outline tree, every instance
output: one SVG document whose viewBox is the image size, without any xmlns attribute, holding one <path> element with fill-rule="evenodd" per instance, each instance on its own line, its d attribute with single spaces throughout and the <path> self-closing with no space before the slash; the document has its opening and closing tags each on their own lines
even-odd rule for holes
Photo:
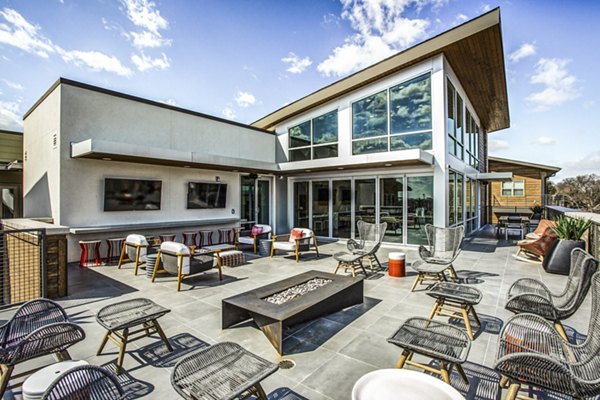
<svg viewBox="0 0 600 400">
<path fill-rule="evenodd" d="M 567 178 L 557 183 L 555 186 L 557 194 L 565 196 L 569 201 L 571 207 L 590 212 L 600 212 L 600 176 L 593 174 L 582 175 L 572 178 Z"/>
</svg>

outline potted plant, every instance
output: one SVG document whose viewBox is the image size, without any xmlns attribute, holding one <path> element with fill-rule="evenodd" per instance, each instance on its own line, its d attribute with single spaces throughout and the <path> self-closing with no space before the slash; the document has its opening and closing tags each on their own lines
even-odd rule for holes
<svg viewBox="0 0 600 400">
<path fill-rule="evenodd" d="M 585 242 L 581 239 L 585 233 L 591 226 L 591 221 L 586 219 L 561 216 L 555 221 L 555 225 L 552 229 L 556 234 L 558 239 L 549 250 L 547 255 L 544 257 L 543 266 L 546 272 L 560 274 L 568 275 L 570 271 L 570 259 L 571 251 L 576 248 L 585 249 Z"/>
<path fill-rule="evenodd" d="M 531 210 L 533 214 L 531 218 L 532 219 L 540 220 L 544 209 L 542 206 L 538 205 L 533 205 L 535 206 L 531 207 Z"/>
</svg>

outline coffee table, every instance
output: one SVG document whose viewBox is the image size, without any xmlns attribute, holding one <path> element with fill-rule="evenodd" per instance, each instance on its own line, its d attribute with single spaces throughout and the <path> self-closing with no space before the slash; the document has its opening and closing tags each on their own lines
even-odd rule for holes
<svg viewBox="0 0 600 400">
<path fill-rule="evenodd" d="M 289 326 L 319 317 L 359 303 L 363 303 L 363 278 L 344 276 L 313 270 L 237 295 L 222 300 L 222 328 L 224 329 L 250 319 L 254 321 L 267 337 L 279 354 L 283 354 L 282 333 L 283 327 Z M 331 282 L 314 290 L 280 304 L 274 304 L 264 299 L 268 297 L 307 282 L 316 278 L 331 280 Z"/>
</svg>

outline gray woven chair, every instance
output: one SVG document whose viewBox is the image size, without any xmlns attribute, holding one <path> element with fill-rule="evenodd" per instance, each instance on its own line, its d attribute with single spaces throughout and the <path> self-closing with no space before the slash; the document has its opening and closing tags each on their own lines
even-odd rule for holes
<svg viewBox="0 0 600 400">
<path fill-rule="evenodd" d="M 82 400 L 86 399 L 103 400 L 115 400 L 124 398 L 124 392 L 118 380 L 113 374 L 101 367 L 90 365 L 84 365 L 72 369 L 62 374 L 51 384 L 43 395 L 42 400 Z"/>
<path fill-rule="evenodd" d="M 375 224 L 369 223 L 361 220 L 357 222 L 357 226 L 359 233 L 359 242 L 350 238 L 347 242 L 347 248 L 352 254 L 361 255 L 369 261 L 371 270 L 373 270 L 373 261 L 375 261 L 381 269 L 381 265 L 377 257 L 376 253 L 380 247 L 386 232 L 387 227 L 387 223 Z"/>
<path fill-rule="evenodd" d="M 176 364 L 171 374 L 171 383 L 174 389 L 185 399 L 191 400 L 196 399 L 220 399 L 224 400 L 242 398 L 246 398 L 241 395 L 252 394 L 263 400 L 268 400 L 266 395 L 260 384 L 262 380 L 275 372 L 279 366 L 253 354 L 235 343 L 229 342 L 224 342 L 216 344 L 185 357 Z"/>
<path fill-rule="evenodd" d="M 551 324 L 542 317 L 532 314 L 519 314 L 509 319 L 501 333 L 498 358 L 494 368 L 503 376 L 502 384 L 510 383 L 506 400 L 515 399 L 522 384 L 537 386 L 571 396 L 575 399 L 583 399 L 600 394 L 600 327 L 600 274 L 596 273 L 591 279 L 592 293 L 592 310 L 586 339 L 583 344 L 573 345 L 559 335 Z"/>
<path fill-rule="evenodd" d="M 508 300 L 504 308 L 515 313 L 533 313 L 553 322 L 557 330 L 563 338 L 568 339 L 560 321 L 569 318 L 578 310 L 589 290 L 592 276 L 597 270 L 598 262 L 589 254 L 581 249 L 574 249 L 571 254 L 570 271 L 565 288 L 562 292 L 557 294 L 553 293 L 540 281 L 529 278 L 518 279 L 509 289 Z"/>
<path fill-rule="evenodd" d="M 421 245 L 418 250 L 421 260 L 413 263 L 411 267 L 418 273 L 418 275 L 411 289 L 413 292 L 417 285 L 425 280 L 446 281 L 446 270 L 451 278 L 456 280 L 457 276 L 452 264 L 461 252 L 461 245 L 464 235 L 464 226 L 452 227 L 437 227 L 430 224 L 426 224 L 425 229 L 429 245 L 429 248 Z"/>
<path fill-rule="evenodd" d="M 77 325 L 69 322 L 65 310 L 58 304 L 48 299 L 37 299 L 25 303 L 18 309 L 12 318 L 0 327 L 0 369 L 2 373 L 0 380 L 0 393 L 4 393 L 10 379 L 24 376 L 34 371 L 28 371 L 18 375 L 12 376 L 15 365 L 28 360 L 47 355 L 54 355 L 60 361 L 70 359 L 67 348 L 84 339 L 85 335 L 84 331 Z"/>
</svg>

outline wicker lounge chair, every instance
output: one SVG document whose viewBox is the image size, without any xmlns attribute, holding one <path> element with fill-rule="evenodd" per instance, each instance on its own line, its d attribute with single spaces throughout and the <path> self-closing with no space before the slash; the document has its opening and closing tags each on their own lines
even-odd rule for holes
<svg viewBox="0 0 600 400">
<path fill-rule="evenodd" d="M 0 368 L 1 372 L 0 393 L 4 393 L 16 365 L 27 360 L 47 355 L 54 355 L 59 361 L 71 359 L 67 349 L 74 344 L 84 339 L 85 334 L 82 328 L 75 324 L 69 322 L 66 313 L 62 307 L 53 301 L 45 299 L 37 299 L 25 303 L 19 308 L 11 319 L 0 327 Z M 26 375 L 34 371 L 28 371 L 12 377 L 16 378 Z"/>
<path fill-rule="evenodd" d="M 193 275 L 211 270 L 215 265 L 218 269 L 219 275 L 219 279 L 222 280 L 222 273 L 221 266 L 213 252 L 205 252 L 194 256 L 188 247 L 181 243 L 173 242 L 163 242 L 160 247 L 152 276 L 152 282 L 154 282 L 158 271 L 159 260 L 162 261 L 163 269 L 170 274 L 177 276 L 177 291 L 180 291 L 181 281 L 187 276 Z"/>
<path fill-rule="evenodd" d="M 118 264 L 118 269 L 120 269 L 122 264 L 125 259 L 125 255 L 130 261 L 134 262 L 134 274 L 137 275 L 139 265 L 146 262 L 146 257 L 149 244 L 147 240 L 144 236 L 136 234 L 131 234 L 126 237 L 125 243 L 122 248 L 121 255 Z"/>
<path fill-rule="evenodd" d="M 557 236 L 554 232 L 552 228 L 547 226 L 542 234 L 537 239 L 529 240 L 522 240 L 517 242 L 518 250 L 514 257 L 527 261 L 531 260 L 522 257 L 520 253 L 524 253 L 529 256 L 530 255 L 542 261 L 554 242 L 557 240 Z"/>
<path fill-rule="evenodd" d="M 426 280 L 432 280 L 436 281 L 447 280 L 445 273 L 447 271 L 452 279 L 457 279 L 456 273 L 452 264 L 459 254 L 461 250 L 460 246 L 464 235 L 464 226 L 452 227 L 437 227 L 430 224 L 425 225 L 429 248 L 419 245 L 419 257 L 422 259 L 413 263 L 411 267 L 418 273 L 418 275 L 410 291 L 414 291 L 418 284 Z"/>
<path fill-rule="evenodd" d="M 575 399 L 589 398 L 600 394 L 600 326 L 600 274 L 596 273 L 592 278 L 592 310 L 586 340 L 582 344 L 574 345 L 562 338 L 544 318 L 531 314 L 516 315 L 507 322 L 501 333 L 500 343 L 495 370 L 503 376 L 502 385 L 510 384 L 506 400 L 515 400 L 522 383 L 537 386 L 571 396 Z"/>
<path fill-rule="evenodd" d="M 273 235 L 273 244 L 270 255 L 272 258 L 276 250 L 289 252 L 293 251 L 295 254 L 296 262 L 299 262 L 299 256 L 300 252 L 310 251 L 311 240 L 318 258 L 319 256 L 319 252 L 316 237 L 311 229 L 305 228 L 295 228 L 287 235 Z"/>
<path fill-rule="evenodd" d="M 236 235 L 236 247 L 239 247 L 241 245 L 246 245 L 253 246 L 254 254 L 258 253 L 257 252 L 258 242 L 261 239 L 268 239 L 272 231 L 271 226 L 265 225 L 255 224 L 251 230 L 244 230 L 240 231 L 238 235 Z"/>
<path fill-rule="evenodd" d="M 347 243 L 347 247 L 350 252 L 355 255 L 361 255 L 363 259 L 367 259 L 369 262 L 370 268 L 373 272 L 373 260 L 377 263 L 380 269 L 381 265 L 376 254 L 382 242 L 386 232 L 387 226 L 386 221 L 378 225 L 360 220 L 357 222 L 357 226 L 359 233 L 359 240 L 358 242 L 350 238 Z"/>
<path fill-rule="evenodd" d="M 83 399 L 106 400 L 115 400 L 123 398 L 124 392 L 118 380 L 113 374 L 101 367 L 90 365 L 86 365 L 74 368 L 60 375 L 51 385 L 43 395 L 42 400 L 71 400 Z"/>
<path fill-rule="evenodd" d="M 216 344 L 185 357 L 176 364 L 171 374 L 171 383 L 174 389 L 185 399 L 191 400 L 196 399 L 219 399 L 223 400 L 245 398 L 243 395 L 253 394 L 262 400 L 268 400 L 266 395 L 260 384 L 262 380 L 277 371 L 278 366 L 246 350 L 237 344 L 229 342 L 225 342 Z"/>
<path fill-rule="evenodd" d="M 570 271 L 565 288 L 561 293 L 556 294 L 551 292 L 542 282 L 529 278 L 520 279 L 513 283 L 508 292 L 508 300 L 505 306 L 506 309 L 518 314 L 523 313 L 530 313 L 535 314 L 553 322 L 557 330 L 562 337 L 568 339 L 560 321 L 567 318 L 574 314 L 582 303 L 590 287 L 592 275 L 597 271 L 598 261 L 582 249 L 574 249 L 571 254 L 571 264 Z"/>
</svg>

